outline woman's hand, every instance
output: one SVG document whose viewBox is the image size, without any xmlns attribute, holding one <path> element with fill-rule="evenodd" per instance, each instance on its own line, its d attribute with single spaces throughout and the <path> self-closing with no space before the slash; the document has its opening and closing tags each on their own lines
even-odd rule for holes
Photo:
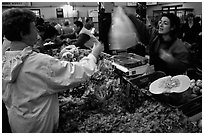
<svg viewBox="0 0 204 135">
<path fill-rule="evenodd" d="M 92 53 L 96 58 L 97 59 L 99 55 L 103 50 L 104 52 L 104 45 L 99 42 L 98 42 L 95 44 L 94 45 L 92 49 Z"/>
</svg>

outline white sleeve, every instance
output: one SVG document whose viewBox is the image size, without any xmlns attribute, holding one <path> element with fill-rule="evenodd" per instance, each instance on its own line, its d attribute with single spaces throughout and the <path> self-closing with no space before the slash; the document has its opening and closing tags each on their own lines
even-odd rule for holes
<svg viewBox="0 0 204 135">
<path fill-rule="evenodd" d="M 37 68 L 38 73 L 35 74 L 38 74 L 40 76 L 47 86 L 45 87 L 48 89 L 48 93 L 53 93 L 63 91 L 75 86 L 91 77 L 96 70 L 96 59 L 94 55 L 93 54 L 89 54 L 87 57 L 82 58 L 79 62 L 75 62 L 61 61 L 52 57 L 48 57 L 49 60 L 44 63 L 43 66 L 38 66 L 38 70 Z"/>
</svg>

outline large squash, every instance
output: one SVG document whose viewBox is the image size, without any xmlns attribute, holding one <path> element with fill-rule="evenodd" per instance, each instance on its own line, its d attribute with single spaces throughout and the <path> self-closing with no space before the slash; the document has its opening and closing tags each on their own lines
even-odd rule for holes
<svg viewBox="0 0 204 135">
<path fill-rule="evenodd" d="M 172 76 L 167 76 L 159 79 L 150 84 L 149 90 L 153 95 L 155 97 L 161 101 L 167 102 L 172 105 L 180 105 L 188 101 L 191 92 L 190 87 L 190 79 L 188 76 L 184 75 L 176 75 L 178 76 L 170 77 Z"/>
<path fill-rule="evenodd" d="M 150 92 L 154 94 L 171 93 L 176 92 L 174 93 L 179 93 L 183 92 L 189 88 L 190 84 L 190 78 L 188 76 L 184 75 L 178 75 L 173 77 L 169 76 L 164 77 L 157 80 L 152 83 L 151 82 L 150 88 Z"/>
</svg>

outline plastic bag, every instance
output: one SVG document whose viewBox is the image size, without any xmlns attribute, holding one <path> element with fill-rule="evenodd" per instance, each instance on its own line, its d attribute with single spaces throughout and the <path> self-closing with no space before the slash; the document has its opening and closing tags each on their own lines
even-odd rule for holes
<svg viewBox="0 0 204 135">
<path fill-rule="evenodd" d="M 111 29 L 109 35 L 110 46 L 110 50 L 124 50 L 133 46 L 136 45 L 139 40 L 136 30 L 133 23 L 132 22 L 125 13 L 121 7 L 118 7 L 115 12 L 112 18 L 112 24 Z"/>
</svg>

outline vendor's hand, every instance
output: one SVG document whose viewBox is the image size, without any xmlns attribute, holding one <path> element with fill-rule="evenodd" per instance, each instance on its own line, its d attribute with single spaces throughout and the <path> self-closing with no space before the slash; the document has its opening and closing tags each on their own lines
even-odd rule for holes
<svg viewBox="0 0 204 135">
<path fill-rule="evenodd" d="M 169 62 L 173 62 L 174 59 L 172 55 L 163 49 L 160 49 L 160 52 L 159 57 L 163 60 L 169 63 Z"/>
<path fill-rule="evenodd" d="M 95 44 L 94 45 L 92 49 L 92 53 L 96 58 L 97 59 L 99 55 L 103 50 L 104 52 L 104 45 L 99 42 L 98 42 Z"/>
</svg>

